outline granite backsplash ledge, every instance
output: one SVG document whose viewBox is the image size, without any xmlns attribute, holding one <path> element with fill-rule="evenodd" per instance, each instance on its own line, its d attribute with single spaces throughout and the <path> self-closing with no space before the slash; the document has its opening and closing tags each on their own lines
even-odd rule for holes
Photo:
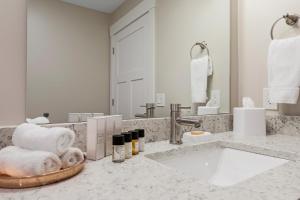
<svg viewBox="0 0 300 200">
<path fill-rule="evenodd" d="M 296 135 L 300 136 L 300 116 L 295 116 L 275 115 L 269 115 L 266 117 L 267 123 L 267 133 L 270 135 L 279 134 L 295 136 Z"/>
<path fill-rule="evenodd" d="M 126 131 L 133 130 L 139 128 L 145 129 L 146 135 L 146 142 L 153 142 L 165 140 L 169 139 L 170 129 L 170 118 L 154 118 L 152 119 L 141 119 L 123 120 L 122 124 L 124 133 Z M 221 114 L 223 115 L 201 116 L 192 117 L 192 118 L 202 120 L 203 122 L 201 129 L 207 131 L 214 133 L 225 132 L 232 130 L 232 115 L 228 114 Z M 46 127 L 63 127 L 72 129 L 75 133 L 76 137 L 74 146 L 86 151 L 86 143 L 87 127 L 87 123 L 67 123 L 65 124 L 54 124 L 46 125 Z M 12 144 L 12 135 L 14 131 L 15 127 L 11 126 L 9 127 L 0 127 L 0 149 Z"/>
</svg>

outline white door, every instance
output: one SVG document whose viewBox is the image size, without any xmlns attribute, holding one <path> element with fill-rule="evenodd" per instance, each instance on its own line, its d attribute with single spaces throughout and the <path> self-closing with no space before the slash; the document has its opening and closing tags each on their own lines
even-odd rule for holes
<svg viewBox="0 0 300 200">
<path fill-rule="evenodd" d="M 154 89 L 154 42 L 153 35 L 154 29 L 152 16 L 154 13 L 148 12 L 137 19 L 112 36 L 112 54 L 111 85 L 112 83 L 111 92 L 111 99 L 112 103 L 111 108 L 112 114 L 122 114 L 124 119 L 133 118 L 135 114 L 141 114 L 145 112 L 145 108 L 140 107 L 148 103 L 153 103 L 155 94 Z"/>
</svg>

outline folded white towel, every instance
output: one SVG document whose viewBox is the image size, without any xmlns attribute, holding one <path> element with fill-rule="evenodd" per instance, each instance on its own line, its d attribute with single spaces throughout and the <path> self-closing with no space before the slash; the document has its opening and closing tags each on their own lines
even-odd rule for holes
<svg viewBox="0 0 300 200">
<path fill-rule="evenodd" d="M 80 149 L 76 148 L 70 148 L 60 157 L 62 162 L 62 167 L 63 169 L 74 166 L 75 165 L 83 161 L 84 160 L 84 156 L 82 151 Z"/>
<path fill-rule="evenodd" d="M 54 154 L 49 152 L 39 151 L 32 151 L 24 149 L 14 146 L 8 146 L 0 151 L 0 173 L 8 175 L 14 177 L 25 177 L 42 175 L 46 174 L 60 170 L 62 164 L 58 156 Z"/>
<path fill-rule="evenodd" d="M 46 128 L 31 124 L 23 124 L 18 126 L 12 136 L 12 141 L 14 145 L 25 149 L 34 150 L 46 151 L 54 153 L 60 156 L 67 151 L 67 149 L 71 147 L 74 142 L 75 134 L 71 129 L 56 127 L 58 128 Z"/>
<path fill-rule="evenodd" d="M 279 103 L 296 104 L 299 96 L 300 76 L 300 37 L 295 37 L 293 38 L 284 39 L 278 40 L 273 40 L 269 48 L 268 65 L 268 80 L 269 88 L 270 102 L 275 103 Z"/>
<path fill-rule="evenodd" d="M 208 55 L 197 59 L 193 59 L 191 62 L 191 84 L 192 102 L 195 103 L 206 103 L 207 99 L 207 78 L 210 73 L 209 68 L 210 63 Z"/>
</svg>

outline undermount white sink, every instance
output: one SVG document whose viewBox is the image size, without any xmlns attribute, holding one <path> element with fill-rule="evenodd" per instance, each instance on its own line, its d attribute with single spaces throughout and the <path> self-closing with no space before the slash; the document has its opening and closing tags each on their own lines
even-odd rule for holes
<svg viewBox="0 0 300 200">
<path fill-rule="evenodd" d="M 185 150 L 162 153 L 158 156 L 149 156 L 149 158 L 153 159 L 165 165 L 176 169 L 184 173 L 193 177 L 198 178 L 209 183 L 217 186 L 226 187 L 234 185 L 266 171 L 284 164 L 288 162 L 288 160 L 242 151 L 229 148 L 223 148 L 220 146 L 213 145 L 204 148 Z"/>
</svg>

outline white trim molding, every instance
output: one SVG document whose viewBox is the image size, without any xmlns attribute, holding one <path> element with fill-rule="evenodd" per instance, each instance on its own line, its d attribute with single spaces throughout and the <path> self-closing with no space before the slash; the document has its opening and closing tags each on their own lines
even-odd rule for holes
<svg viewBox="0 0 300 200">
<path fill-rule="evenodd" d="M 110 27 L 110 36 L 111 36 L 117 33 L 125 27 L 137 19 L 142 16 L 153 8 L 157 7 L 156 6 L 156 0 L 144 0 L 140 3 L 124 16 L 121 18 Z"/>
</svg>

